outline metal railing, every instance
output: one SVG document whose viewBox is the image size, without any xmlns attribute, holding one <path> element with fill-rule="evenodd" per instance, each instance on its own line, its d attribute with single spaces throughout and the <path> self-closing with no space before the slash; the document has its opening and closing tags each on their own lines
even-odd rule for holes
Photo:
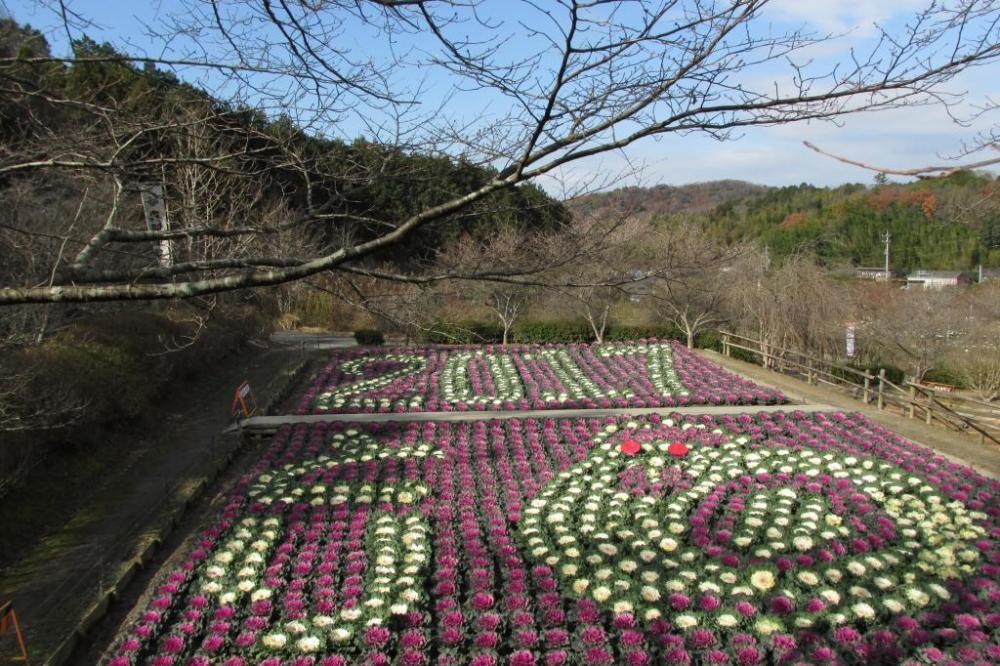
<svg viewBox="0 0 1000 666">
<path fill-rule="evenodd" d="M 981 445 L 988 441 L 1000 445 L 1000 407 L 985 402 L 951 394 L 928 386 L 907 381 L 897 384 L 887 379 L 884 367 L 877 375 L 865 371 L 799 351 L 763 343 L 753 338 L 721 330 L 723 355 L 732 356 L 734 349 L 746 351 L 759 358 L 759 364 L 775 371 L 804 378 L 808 384 L 826 384 L 847 392 L 865 404 L 873 404 L 879 409 L 897 411 L 908 418 L 924 420 L 926 424 L 939 426 L 960 432 L 978 435 Z"/>
</svg>

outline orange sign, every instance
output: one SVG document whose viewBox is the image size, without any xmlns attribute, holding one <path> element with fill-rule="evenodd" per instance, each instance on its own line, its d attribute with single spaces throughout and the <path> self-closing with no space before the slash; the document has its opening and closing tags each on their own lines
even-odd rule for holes
<svg viewBox="0 0 1000 666">
<path fill-rule="evenodd" d="M 231 408 L 231 415 L 234 417 L 241 415 L 245 418 L 252 416 L 257 410 L 258 406 L 254 395 L 248 381 L 244 381 L 236 390 L 234 396 Z"/>
<path fill-rule="evenodd" d="M 21 632 L 17 617 L 11 602 L 7 601 L 0 604 L 0 637 L 12 629 L 15 634 L 20 650 L 21 656 L 12 658 L 11 661 L 23 662 L 29 665 L 29 660 L 23 636 Z"/>
</svg>

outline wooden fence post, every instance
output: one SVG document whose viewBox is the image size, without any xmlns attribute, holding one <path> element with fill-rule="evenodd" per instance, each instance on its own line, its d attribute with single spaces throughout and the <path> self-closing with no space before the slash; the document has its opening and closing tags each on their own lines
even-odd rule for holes
<svg viewBox="0 0 1000 666">
<path fill-rule="evenodd" d="M 928 394 L 928 402 L 925 413 L 925 421 L 929 426 L 932 422 L 934 402 L 934 398 L 932 394 Z"/>
<path fill-rule="evenodd" d="M 723 338 L 722 342 L 723 350 L 723 354 L 730 358 L 731 354 L 729 343 L 729 335 L 726 331 L 722 333 Z"/>
<path fill-rule="evenodd" d="M 877 396 L 877 408 L 880 410 L 884 409 L 885 404 L 884 397 L 884 388 L 886 376 L 886 372 L 885 368 L 881 368 L 879 374 L 879 382 Z"/>
<path fill-rule="evenodd" d="M 871 382 L 872 376 L 866 372 L 864 378 L 863 401 L 864 404 L 869 404 L 871 400 Z"/>
<path fill-rule="evenodd" d="M 909 391 L 909 398 L 908 415 L 911 419 L 915 417 L 916 389 L 914 385 L 910 384 Z"/>
<path fill-rule="evenodd" d="M 807 382 L 810 386 L 814 383 L 813 370 L 813 362 L 812 357 L 808 357 L 807 374 Z"/>
</svg>

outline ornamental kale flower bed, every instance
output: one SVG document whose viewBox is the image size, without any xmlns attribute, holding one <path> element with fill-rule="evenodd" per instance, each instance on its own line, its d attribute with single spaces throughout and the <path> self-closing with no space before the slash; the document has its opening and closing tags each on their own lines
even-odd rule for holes
<svg viewBox="0 0 1000 666">
<path fill-rule="evenodd" d="M 671 406 L 706 404 L 772 404 L 785 401 L 780 393 L 756 385 L 705 360 L 679 344 L 640 341 L 633 343 L 554 345 L 471 346 L 465 347 L 426 346 L 394 349 L 366 348 L 337 351 L 309 388 L 300 407 L 300 413 L 444 411 Z"/>
<path fill-rule="evenodd" d="M 238 482 L 221 512 L 174 571 L 165 572 L 150 602 L 118 642 L 111 664 L 318 666 L 353 664 L 516 664 L 836 664 L 999 663 L 1000 652 L 1000 485 L 872 425 L 861 414 L 797 414 L 626 419 L 518 419 L 488 422 L 391 424 L 356 430 L 342 424 L 284 429 L 251 472 Z"/>
</svg>

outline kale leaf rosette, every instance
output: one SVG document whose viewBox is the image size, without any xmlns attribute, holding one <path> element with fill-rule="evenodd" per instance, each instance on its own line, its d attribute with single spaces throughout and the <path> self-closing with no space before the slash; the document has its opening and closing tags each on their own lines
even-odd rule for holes
<svg viewBox="0 0 1000 666">
<path fill-rule="evenodd" d="M 300 404 L 300 412 L 391 412 L 548 409 L 553 408 L 616 408 L 705 404 L 756 404 L 784 402 L 784 396 L 721 369 L 674 342 L 637 341 L 624 343 L 484 346 L 478 347 L 429 346 L 388 349 L 338 350 L 312 381 Z"/>
<path fill-rule="evenodd" d="M 377 354 L 363 356 L 340 363 L 336 368 L 339 381 L 328 389 L 318 394 L 315 399 L 316 409 L 337 411 L 349 406 L 378 407 L 386 409 L 393 403 L 390 398 L 380 395 L 382 391 L 395 384 L 404 383 L 403 390 L 412 389 L 414 379 L 427 365 L 427 358 L 418 355 L 408 354 Z M 419 408 L 422 402 L 419 396 L 411 395 L 409 406 L 413 408 Z"/>
<path fill-rule="evenodd" d="M 616 615 L 631 614 L 651 622 L 663 617 L 684 633 L 702 629 L 725 633 L 750 630 L 759 636 L 806 631 L 832 631 L 846 641 L 862 630 L 906 613 L 918 613 L 950 599 L 949 581 L 974 574 L 981 556 L 976 542 L 987 535 L 979 523 L 986 515 L 946 496 L 920 476 L 880 459 L 757 442 L 702 424 L 658 424 L 607 426 L 586 458 L 555 476 L 524 509 L 518 532 L 529 558 L 554 569 L 564 594 L 593 601 Z M 670 455 L 673 442 L 684 442 L 681 456 Z"/>
<path fill-rule="evenodd" d="M 284 655 L 319 655 L 351 651 L 355 645 L 385 644 L 406 617 L 426 613 L 431 526 L 416 508 L 431 491 L 408 462 L 443 455 L 425 442 L 388 449 L 363 432 L 352 430 L 333 434 L 321 455 L 290 462 L 255 476 L 244 491 L 249 504 L 232 532 L 194 572 L 193 591 L 206 607 L 214 607 L 217 621 L 209 629 L 196 658 L 206 660 L 228 646 L 265 660 Z M 243 617 L 239 634 L 229 638 L 233 617 Z"/>
<path fill-rule="evenodd" d="M 880 428 L 859 414 L 762 412 L 754 414 L 492 419 L 355 425 L 343 422 L 285 426 L 233 486 L 189 549 L 159 575 L 111 650 L 110 666 L 254 666 L 346 666 L 353 664 L 424 666 L 598 666 L 662 664 L 996 664 L 1000 655 L 1000 483 Z"/>
</svg>

